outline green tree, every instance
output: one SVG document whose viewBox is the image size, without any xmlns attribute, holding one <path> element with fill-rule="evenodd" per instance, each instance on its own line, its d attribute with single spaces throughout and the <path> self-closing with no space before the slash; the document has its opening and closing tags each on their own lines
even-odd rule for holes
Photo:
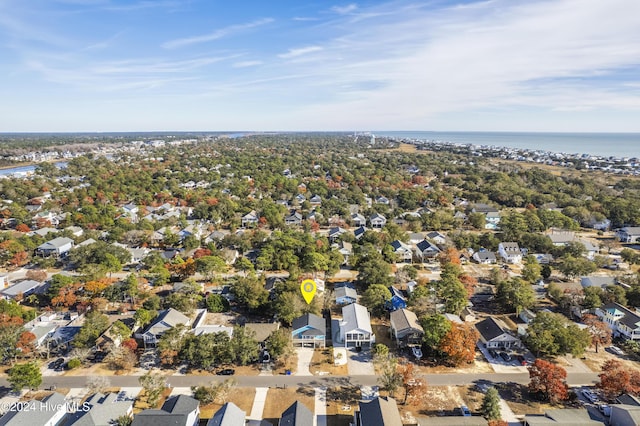
<svg viewBox="0 0 640 426">
<path fill-rule="evenodd" d="M 562 315 L 550 312 L 540 311 L 529 325 L 525 342 L 531 351 L 539 355 L 556 355 L 570 353 L 577 356 L 583 353 L 586 348 L 591 345 L 591 336 L 587 329 L 582 330 L 575 324 L 569 323 Z"/>
<path fill-rule="evenodd" d="M 208 279 L 212 279 L 217 273 L 225 272 L 228 268 L 225 262 L 221 257 L 217 256 L 204 256 L 196 259 L 196 271 L 204 276 Z"/>
<path fill-rule="evenodd" d="M 123 341 L 129 338 L 132 334 L 132 330 L 128 327 L 121 321 L 117 319 L 111 326 L 110 332 L 113 336 L 118 338 Z"/>
<path fill-rule="evenodd" d="M 524 309 L 527 309 L 531 307 L 535 304 L 535 294 L 530 284 L 518 277 L 514 277 L 509 280 L 499 282 L 496 288 L 496 298 L 505 310 L 510 310 L 519 313 Z"/>
<path fill-rule="evenodd" d="M 206 305 L 208 312 L 216 313 L 225 312 L 229 310 L 229 303 L 222 295 L 216 294 L 209 294 L 206 298 Z"/>
<path fill-rule="evenodd" d="M 279 328 L 270 334 L 266 341 L 266 347 L 272 359 L 276 360 L 283 356 L 287 356 L 293 352 L 293 347 L 292 343 L 291 334 L 287 329 L 283 328 Z"/>
<path fill-rule="evenodd" d="M 76 336 L 74 340 L 74 346 L 79 347 L 90 347 L 94 346 L 97 338 L 105 332 L 109 326 L 109 320 L 108 316 L 97 311 L 90 311 L 85 317 L 85 322 Z"/>
<path fill-rule="evenodd" d="M 258 359 L 259 351 L 258 343 L 255 338 L 255 333 L 254 331 L 241 326 L 235 326 L 234 329 L 230 344 L 232 353 L 234 354 L 235 360 L 239 365 L 246 365 L 250 362 L 254 361 Z"/>
<path fill-rule="evenodd" d="M 364 293 L 361 301 L 363 305 L 367 307 L 374 316 L 384 316 L 386 303 L 390 301 L 392 297 L 391 293 L 386 286 L 379 284 L 371 284 Z"/>
<path fill-rule="evenodd" d="M 485 394 L 483 398 L 481 410 L 482 413 L 485 418 L 490 421 L 495 420 L 499 420 L 503 417 L 501 415 L 500 398 L 499 393 L 495 387 L 490 387 Z"/>
<path fill-rule="evenodd" d="M 542 268 L 535 257 L 536 256 L 531 255 L 527 255 L 524 260 L 524 264 L 522 272 L 522 277 L 530 283 L 534 283 L 538 281 L 541 277 Z"/>
<path fill-rule="evenodd" d="M 435 314 L 430 316 L 421 318 L 420 323 L 424 331 L 423 340 L 424 346 L 432 353 L 436 353 L 439 349 L 442 339 L 448 334 L 451 329 L 451 322 L 443 315 L 439 314 Z"/>
<path fill-rule="evenodd" d="M 134 319 L 137 325 L 141 327 L 145 327 L 146 325 L 150 324 L 153 319 L 158 315 L 158 312 L 154 310 L 150 310 L 142 308 L 139 308 L 134 314 Z"/>
<path fill-rule="evenodd" d="M 393 278 L 391 275 L 391 265 L 385 261 L 380 253 L 379 253 L 373 249 L 370 250 L 358 259 L 356 266 L 358 273 L 358 280 L 361 284 L 365 288 L 373 284 L 380 284 L 386 286 L 393 284 Z"/>
<path fill-rule="evenodd" d="M 153 373 L 149 370 L 147 373 L 139 377 L 139 382 L 145 392 L 145 396 L 148 404 L 152 407 L 155 407 L 158 403 L 163 390 L 167 387 L 165 376 L 159 373 Z"/>
<path fill-rule="evenodd" d="M 595 272 L 597 268 L 594 262 L 582 257 L 575 257 L 570 254 L 566 254 L 559 260 L 559 264 L 556 266 L 557 270 L 570 279 L 577 277 L 575 276 L 587 275 Z"/>
<path fill-rule="evenodd" d="M 33 390 L 37 389 L 42 384 L 42 375 L 40 369 L 37 364 L 33 362 L 28 362 L 30 363 L 17 364 L 9 370 L 7 379 L 13 391 L 18 392 L 25 388 Z"/>
<path fill-rule="evenodd" d="M 268 300 L 269 293 L 264 287 L 263 283 L 254 275 L 250 275 L 246 277 L 236 277 L 231 288 L 234 295 L 238 303 L 244 305 L 251 310 L 256 310 L 266 304 Z"/>
</svg>

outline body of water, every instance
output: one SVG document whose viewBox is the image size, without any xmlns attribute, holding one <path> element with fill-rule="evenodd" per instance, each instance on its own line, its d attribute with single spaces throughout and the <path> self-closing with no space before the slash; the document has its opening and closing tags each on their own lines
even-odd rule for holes
<svg viewBox="0 0 640 426">
<path fill-rule="evenodd" d="M 506 147 L 531 150 L 536 150 L 572 154 L 588 154 L 619 158 L 630 157 L 640 158 L 640 133 L 553 133 L 521 132 L 452 132 L 418 131 L 380 131 L 372 133 L 378 136 L 384 136 L 399 139 L 415 139 L 438 142 L 445 142 Z"/>
<path fill-rule="evenodd" d="M 0 176 L 5 176 L 16 175 L 21 176 L 33 173 L 37 166 L 35 165 L 29 165 L 25 166 L 22 166 L 0 169 Z M 65 161 L 59 161 L 52 164 L 61 169 L 66 168 L 68 163 Z"/>
</svg>

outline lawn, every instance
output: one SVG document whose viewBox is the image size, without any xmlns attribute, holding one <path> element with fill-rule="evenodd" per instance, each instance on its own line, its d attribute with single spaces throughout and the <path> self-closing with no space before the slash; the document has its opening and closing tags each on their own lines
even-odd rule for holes
<svg viewBox="0 0 640 426">
<path fill-rule="evenodd" d="M 230 392 L 225 402 L 232 402 L 249 415 L 251 411 L 256 393 L 255 388 L 239 387 L 235 387 Z M 201 419 L 210 419 L 223 404 L 217 403 L 213 403 L 200 406 L 200 415 Z"/>
<path fill-rule="evenodd" d="M 326 373 L 330 375 L 338 375 L 343 376 L 348 374 L 348 369 L 346 364 L 342 365 L 335 365 L 333 357 L 333 350 L 332 346 L 327 348 L 321 349 L 320 348 L 315 350 L 311 361 L 310 372 L 315 375 L 319 373 L 323 374 Z"/>
<path fill-rule="evenodd" d="M 262 417 L 265 420 L 269 421 L 273 424 L 277 424 L 283 412 L 288 408 L 296 401 L 298 401 L 307 407 L 313 414 L 315 406 L 315 390 L 311 387 L 289 387 L 285 388 L 270 388 L 267 394 L 265 405 Z"/>
</svg>

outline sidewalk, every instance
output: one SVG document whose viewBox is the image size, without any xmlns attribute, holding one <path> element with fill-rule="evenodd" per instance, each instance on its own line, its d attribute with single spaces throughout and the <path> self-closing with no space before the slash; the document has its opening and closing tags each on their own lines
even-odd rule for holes
<svg viewBox="0 0 640 426">
<path fill-rule="evenodd" d="M 325 387 L 319 387 L 315 389 L 315 407 L 314 426 L 327 426 L 327 417 L 326 412 L 327 400 L 326 396 L 327 388 Z"/>
<path fill-rule="evenodd" d="M 257 387 L 251 412 L 247 419 L 250 420 L 261 420 L 263 416 L 263 413 L 267 395 L 269 388 L 261 387 Z"/>
</svg>

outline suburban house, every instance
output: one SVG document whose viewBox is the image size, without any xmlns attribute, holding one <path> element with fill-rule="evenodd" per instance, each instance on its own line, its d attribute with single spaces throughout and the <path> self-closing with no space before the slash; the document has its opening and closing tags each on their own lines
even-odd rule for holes
<svg viewBox="0 0 640 426">
<path fill-rule="evenodd" d="M 376 213 L 369 217 L 369 221 L 372 228 L 377 229 L 382 229 L 386 224 L 387 220 L 383 215 Z"/>
<path fill-rule="evenodd" d="M 254 334 L 254 338 L 260 345 L 264 345 L 267 339 L 273 332 L 277 331 L 280 327 L 280 322 L 270 322 L 268 323 L 245 323 L 244 326 L 246 329 L 252 331 Z"/>
<path fill-rule="evenodd" d="M 76 426 L 100 426 L 104 425 L 117 424 L 117 419 L 122 416 L 127 416 L 131 417 L 133 414 L 133 400 L 119 400 L 117 393 L 110 393 L 106 395 L 97 392 L 85 401 L 85 409 L 78 410 L 72 414 L 65 424 Z"/>
<path fill-rule="evenodd" d="M 244 215 L 241 219 L 241 223 L 243 227 L 247 227 L 254 226 L 258 223 L 259 217 L 255 210 Z"/>
<path fill-rule="evenodd" d="M 607 323 L 612 331 L 614 336 L 623 338 L 627 340 L 640 340 L 640 314 L 633 312 L 627 308 L 617 303 L 609 303 L 596 309 L 596 314 L 603 322 Z"/>
<path fill-rule="evenodd" d="M 613 426 L 634 426 L 640 424 L 640 407 L 635 405 L 615 404 L 611 404 L 611 412 L 609 420 L 609 424 Z"/>
<path fill-rule="evenodd" d="M 446 236 L 437 231 L 434 231 L 427 233 L 426 238 L 432 241 L 437 244 L 441 245 L 445 245 L 447 242 Z"/>
<path fill-rule="evenodd" d="M 9 299 L 13 300 L 23 298 L 32 294 L 40 294 L 44 293 L 46 287 L 43 283 L 33 280 L 25 280 L 18 283 L 14 284 L 9 287 L 4 288 L 0 290 L 0 294 L 2 298 Z"/>
<path fill-rule="evenodd" d="M 72 239 L 65 237 L 57 237 L 47 242 L 42 244 L 35 249 L 35 254 L 42 257 L 65 257 L 74 246 L 74 242 Z"/>
<path fill-rule="evenodd" d="M 364 226 L 360 226 L 353 231 L 355 239 L 358 240 L 362 237 L 367 230 L 368 229 Z"/>
<path fill-rule="evenodd" d="M 314 206 L 318 206 L 321 205 L 322 201 L 322 198 L 318 195 L 314 195 L 309 199 L 309 203 Z"/>
<path fill-rule="evenodd" d="M 378 397 L 370 401 L 360 401 L 358 410 L 354 412 L 354 426 L 402 426 L 403 424 L 395 399 L 388 397 Z"/>
<path fill-rule="evenodd" d="M 390 200 L 386 197 L 384 196 L 380 196 L 375 199 L 375 201 L 378 205 L 379 204 L 389 205 L 390 204 Z"/>
<path fill-rule="evenodd" d="M 357 293 L 354 287 L 346 284 L 340 286 L 336 286 L 334 291 L 335 295 L 336 304 L 342 305 L 346 305 L 357 302 Z"/>
<path fill-rule="evenodd" d="M 500 213 L 498 212 L 487 212 L 485 215 L 485 223 L 484 228 L 490 230 L 496 230 L 498 229 L 501 218 Z"/>
<path fill-rule="evenodd" d="M 340 227 L 333 227 L 329 229 L 328 234 L 328 238 L 330 243 L 335 243 L 336 241 L 339 237 L 347 232 L 344 228 Z"/>
<path fill-rule="evenodd" d="M 0 426 L 22 426 L 27 425 L 50 426 L 57 426 L 67 413 L 67 406 L 64 395 L 55 392 L 39 401 L 34 399 L 24 402 L 21 409 L 8 409 L 6 413 L 0 419 Z"/>
<path fill-rule="evenodd" d="M 480 264 L 493 264 L 497 263 L 497 259 L 494 252 L 487 250 L 482 249 L 475 252 L 472 256 L 473 260 Z"/>
<path fill-rule="evenodd" d="M 353 226 L 358 227 L 367 225 L 366 224 L 366 219 L 363 215 L 358 213 L 355 213 L 350 216 L 350 219 L 353 224 Z"/>
<path fill-rule="evenodd" d="M 500 242 L 498 248 L 499 253 L 503 260 L 508 263 L 515 264 L 521 263 L 522 259 L 522 253 L 517 242 Z"/>
<path fill-rule="evenodd" d="M 325 319 L 316 315 L 311 313 L 308 313 L 293 320 L 292 325 L 292 340 L 294 347 L 299 345 L 303 347 L 308 346 L 325 348 L 326 332 L 326 323 Z"/>
<path fill-rule="evenodd" d="M 300 226 L 302 223 L 303 218 L 301 213 L 300 213 L 296 211 L 291 211 L 290 214 L 285 217 L 284 221 L 286 226 Z"/>
<path fill-rule="evenodd" d="M 399 240 L 393 240 L 390 244 L 398 262 L 406 262 L 411 263 L 413 256 L 411 246 Z"/>
<path fill-rule="evenodd" d="M 612 286 L 616 284 L 616 278 L 611 276 L 588 276 L 580 278 L 580 283 L 583 289 L 589 287 L 599 287 L 603 289 L 608 286 Z"/>
<path fill-rule="evenodd" d="M 346 265 L 349 263 L 349 259 L 350 257 L 353 253 L 353 248 L 352 244 L 344 241 L 341 241 L 335 244 L 331 247 L 335 247 L 342 255 L 344 260 L 343 259 L 343 264 Z"/>
<path fill-rule="evenodd" d="M 416 314 L 413 312 L 403 308 L 391 312 L 390 317 L 390 329 L 392 337 L 395 338 L 398 347 L 415 346 L 422 346 L 422 339 L 424 335 L 424 331 L 422 327 L 419 323 Z"/>
<path fill-rule="evenodd" d="M 146 409 L 135 415 L 134 419 L 131 426 L 197 426 L 199 423 L 199 401 L 189 396 L 183 395 L 168 397 L 160 409 Z"/>
<path fill-rule="evenodd" d="M 395 287 L 391 286 L 389 290 L 392 296 L 390 300 L 386 302 L 385 307 L 390 311 L 394 311 L 398 309 L 403 309 L 407 307 L 407 301 L 402 292 Z"/>
<path fill-rule="evenodd" d="M 484 344 L 487 349 L 503 349 L 518 348 L 522 346 L 520 339 L 514 336 L 501 324 L 494 317 L 489 317 L 484 320 L 476 324 L 475 326 L 480 335 L 480 341 Z"/>
<path fill-rule="evenodd" d="M 626 243 L 634 243 L 640 241 L 640 227 L 624 227 L 616 232 L 616 236 L 621 242 Z"/>
<path fill-rule="evenodd" d="M 534 415 L 528 414 L 524 416 L 523 423 L 524 426 L 544 426 L 555 425 L 578 426 L 598 425 L 603 426 L 605 422 L 593 419 L 589 412 L 586 408 L 564 408 L 562 409 L 553 409 L 545 410 L 544 415 Z"/>
<path fill-rule="evenodd" d="M 155 346 L 159 338 L 169 329 L 181 324 L 188 326 L 191 322 L 190 318 L 178 311 L 172 308 L 170 308 L 161 312 L 147 328 L 143 332 L 141 335 L 146 348 L 147 345 Z"/>
<path fill-rule="evenodd" d="M 283 412 L 279 421 L 278 426 L 306 426 L 313 425 L 314 421 L 314 415 L 312 411 L 308 409 L 305 405 L 298 401 L 296 401 L 288 408 Z"/>
<path fill-rule="evenodd" d="M 425 239 L 416 245 L 416 257 L 422 261 L 426 259 L 431 259 L 437 256 L 441 251 L 436 245 Z"/>
<path fill-rule="evenodd" d="M 207 426 L 246 426 L 246 412 L 242 410 L 232 402 L 227 402 L 219 409 L 207 423 Z"/>
<path fill-rule="evenodd" d="M 342 308 L 342 314 L 343 318 L 339 326 L 339 341 L 344 344 L 346 348 L 353 347 L 372 347 L 375 342 L 375 336 L 372 330 L 369 313 L 366 307 L 353 303 Z"/>
</svg>

